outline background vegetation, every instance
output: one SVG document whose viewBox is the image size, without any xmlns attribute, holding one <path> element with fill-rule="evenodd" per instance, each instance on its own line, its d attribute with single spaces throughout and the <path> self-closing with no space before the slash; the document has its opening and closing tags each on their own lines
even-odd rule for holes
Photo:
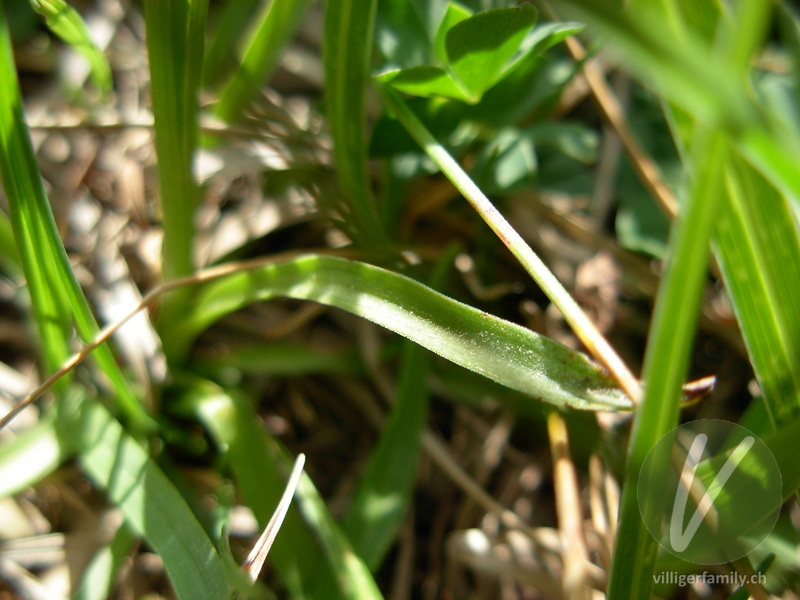
<svg viewBox="0 0 800 600">
<path fill-rule="evenodd" d="M 1 0 L 0 11 L 0 174 L 5 192 L 0 220 L 0 384 L 6 417 L 0 447 L 0 593 L 11 598 L 257 597 L 318 598 L 681 598 L 796 597 L 800 418 L 800 235 L 799 21 L 789 3 L 666 1 L 528 3 L 442 0 L 124 1 Z M 763 438 L 782 470 L 784 507 L 772 534 L 754 553 L 734 563 L 702 568 L 661 553 L 639 516 L 657 494 L 636 496 L 642 463 L 656 441 L 682 421 L 714 418 L 741 423 Z M 306 454 L 305 471 L 257 586 L 238 569 L 279 502 L 295 455 Z M 766 573 L 766 586 L 654 584 L 654 573 Z M 681 389 L 685 381 L 716 375 L 713 393 L 705 382 Z"/>
</svg>

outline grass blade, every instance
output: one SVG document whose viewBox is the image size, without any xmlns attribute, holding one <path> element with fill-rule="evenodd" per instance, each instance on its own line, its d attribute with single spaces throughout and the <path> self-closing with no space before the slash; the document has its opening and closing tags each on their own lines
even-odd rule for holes
<svg viewBox="0 0 800 600">
<path fill-rule="evenodd" d="M 344 523 L 344 530 L 355 552 L 360 556 L 371 571 L 375 572 L 380 566 L 393 541 L 405 515 L 416 478 L 421 435 L 427 419 L 427 407 L 429 394 L 427 375 L 431 356 L 419 346 L 406 342 L 404 346 L 396 405 L 392 412 L 355 493 L 353 501 Z"/>
<path fill-rule="evenodd" d="M 346 590 L 365 577 L 371 580 L 367 570 L 344 541 L 341 533 L 329 533 L 337 528 L 307 477 L 303 477 L 298 488 L 297 502 L 290 508 L 283 525 L 270 553 L 291 596 L 298 599 L 313 597 L 308 585 L 319 580 L 334 581 L 337 585 L 326 590 L 326 595 L 318 597 L 332 599 L 353 597 Z M 224 449 L 246 501 L 262 525 L 268 522 L 278 502 L 285 483 L 284 467 L 289 467 L 285 454 L 259 424 L 259 420 L 240 398 L 229 395 L 221 390 L 195 390 L 197 396 L 193 401 L 198 417 L 220 447 Z M 306 513 L 312 512 L 311 528 L 318 536 L 327 533 L 335 539 L 326 539 L 325 556 L 321 554 L 314 537 L 302 520 L 297 508 L 301 499 Z M 356 587 L 369 589 L 371 585 L 358 583 Z"/>
<path fill-rule="evenodd" d="M 334 145 L 333 151 L 345 204 L 354 222 L 353 231 L 358 243 L 368 247 L 386 243 L 386 236 L 370 188 L 370 180 L 367 167 L 366 100 L 366 91 L 371 65 L 371 55 L 377 0 L 331 0 L 327 6 L 324 37 L 324 65 L 326 84 L 326 112 Z"/>
<path fill-rule="evenodd" d="M 267 5 L 253 28 L 253 32 L 246 44 L 241 62 L 222 93 L 215 112 L 218 117 L 227 122 L 233 122 L 244 114 L 247 103 L 255 97 L 277 67 L 284 47 L 294 35 L 309 7 L 311 0 L 273 0 Z"/>
<path fill-rule="evenodd" d="M 82 469 L 98 487 L 104 490 L 111 501 L 121 509 L 130 527 L 148 543 L 162 558 L 168 575 L 178 597 L 182 599 L 207 598 L 225 598 L 229 592 L 223 562 L 207 535 L 183 498 L 167 477 L 148 456 L 144 449 L 125 432 L 122 427 L 99 403 L 83 401 L 66 417 L 67 424 L 76 433 L 81 450 L 79 460 Z"/>
<path fill-rule="evenodd" d="M 192 161 L 199 134 L 198 123 L 197 92 L 202 71 L 203 35 L 208 0 L 176 1 L 146 0 L 145 7 L 148 52 L 150 68 L 152 105 L 155 125 L 155 144 L 158 157 L 159 189 L 162 208 L 164 235 L 162 247 L 163 275 L 167 281 L 191 273 L 194 269 L 193 259 L 194 211 L 199 200 L 199 189 L 193 178 Z M 189 300 L 184 289 L 165 298 L 158 321 L 166 326 L 174 321 L 181 308 Z M 165 353 L 170 356 L 169 336 L 163 336 Z"/>
<path fill-rule="evenodd" d="M 104 600 L 108 598 L 113 586 L 118 572 L 128 558 L 135 540 L 135 536 L 128 526 L 123 522 L 109 544 L 105 547 L 99 550 L 87 567 L 81 579 L 80 585 L 71 600 Z"/>
<path fill-rule="evenodd" d="M 49 29 L 65 42 L 74 48 L 86 58 L 90 66 L 92 79 L 104 96 L 111 92 L 113 83 L 110 65 L 103 52 L 98 49 L 92 39 L 87 26 L 78 12 L 63 0 L 30 0 L 31 5 L 36 12 L 43 16 Z"/>
<path fill-rule="evenodd" d="M 15 70 L 4 5 L 0 9 L 0 88 L 3 92 L 0 96 L 0 174 L 8 201 L 12 227 L 27 283 L 35 320 L 42 340 L 42 350 L 47 370 L 54 371 L 69 355 L 67 342 L 71 336 L 73 320 L 80 336 L 85 340 L 91 339 L 99 330 L 88 303 L 75 277 L 57 230 L 51 208 L 47 199 L 23 115 L 22 102 Z M 149 428 L 152 424 L 114 358 L 108 346 L 99 347 L 95 359 L 111 382 L 120 407 L 137 427 Z"/>
<path fill-rule="evenodd" d="M 695 186 L 683 216 L 674 226 L 670 242 L 671 258 L 659 292 L 645 356 L 644 379 L 647 383 L 644 399 L 637 411 L 631 436 L 622 501 L 619 527 L 609 585 L 608 598 L 645 599 L 650 597 L 656 555 L 657 543 L 645 526 L 642 515 L 654 510 L 654 500 L 660 498 L 659 490 L 651 490 L 647 496 L 637 496 L 640 472 L 645 459 L 654 444 L 677 424 L 681 386 L 685 376 L 693 340 L 701 295 L 705 279 L 710 237 L 714 221 L 728 145 L 719 133 L 714 133 L 705 143 L 698 141 L 695 149 L 698 162 L 694 172 Z M 653 469 L 668 468 L 668 456 L 664 455 L 652 461 Z"/>
<path fill-rule="evenodd" d="M 733 162 L 728 173 L 724 207 L 717 224 L 714 239 L 720 266 L 744 337 L 748 353 L 764 396 L 773 425 L 777 428 L 800 409 L 800 316 L 796 308 L 796 299 L 800 293 L 800 234 L 790 206 L 766 180 L 740 159 Z"/>
<path fill-rule="evenodd" d="M 175 328 L 175 335 L 187 341 L 224 315 L 253 302 L 282 296 L 310 300 L 344 309 L 396 332 L 453 362 L 515 389 L 554 404 L 588 410 L 610 410 L 631 408 L 630 402 L 603 371 L 583 355 L 531 331 L 453 300 L 413 280 L 375 266 L 335 257 L 310 255 L 233 274 L 208 284 L 194 296 L 195 304 Z"/>
<path fill-rule="evenodd" d="M 0 446 L 0 499 L 23 491 L 51 473 L 66 460 L 73 456 L 76 449 L 69 436 L 62 435 L 52 418 L 40 422 Z"/>
</svg>

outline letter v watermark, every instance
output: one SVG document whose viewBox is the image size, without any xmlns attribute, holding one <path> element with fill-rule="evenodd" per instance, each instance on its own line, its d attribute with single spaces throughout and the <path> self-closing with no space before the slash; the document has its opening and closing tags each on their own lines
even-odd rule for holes
<svg viewBox="0 0 800 600">
<path fill-rule="evenodd" d="M 709 489 L 705 491 L 685 530 L 682 530 L 688 497 L 696 474 L 697 466 L 702 458 L 708 439 L 707 434 L 698 434 L 693 441 L 683 466 L 681 476 L 681 482 L 677 487 L 671 518 L 669 539 L 674 550 L 678 552 L 684 551 L 694 537 L 701 523 L 705 519 L 713 504 L 723 487 L 755 442 L 755 438 L 751 436 L 746 437 L 736 446 L 723 466 L 715 477 Z"/>
</svg>

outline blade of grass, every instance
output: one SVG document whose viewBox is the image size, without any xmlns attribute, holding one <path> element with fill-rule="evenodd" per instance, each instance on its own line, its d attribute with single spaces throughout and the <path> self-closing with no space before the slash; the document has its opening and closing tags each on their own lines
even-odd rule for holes
<svg viewBox="0 0 800 600">
<path fill-rule="evenodd" d="M 700 300 L 706 273 L 709 240 L 714 221 L 728 145 L 719 133 L 708 134 L 708 141 L 698 140 L 695 147 L 694 187 L 685 210 L 673 226 L 670 242 L 670 258 L 658 295 L 645 357 L 644 379 L 647 383 L 644 398 L 636 413 L 628 455 L 618 531 L 609 585 L 608 597 L 612 599 L 649 599 L 653 583 L 653 574 L 658 544 L 646 528 L 642 516 L 655 510 L 653 498 L 659 498 L 659 490 L 651 490 L 647 496 L 639 497 L 637 493 L 641 467 L 653 444 L 677 424 L 681 385 L 684 379 L 694 336 Z M 668 455 L 653 459 L 653 468 L 668 468 Z"/>
<path fill-rule="evenodd" d="M 259 419 L 240 397 L 229 394 L 206 383 L 207 389 L 195 389 L 196 398 L 191 399 L 198 417 L 227 456 L 246 501 L 262 524 L 266 524 L 275 509 L 285 482 L 284 470 L 289 467 L 285 454 L 259 423 Z M 332 534 L 336 540 L 324 539 L 323 557 L 309 527 L 318 535 L 335 530 L 336 526 L 319 499 L 313 500 L 317 492 L 304 476 L 298 489 L 298 501 L 304 497 L 306 511 L 311 502 L 314 519 L 306 527 L 296 506 L 291 507 L 270 554 L 270 559 L 274 561 L 291 596 L 298 599 L 312 597 L 308 586 L 319 579 L 336 581 L 338 585 L 322 598 L 332 599 L 354 597 L 347 590 L 354 586 L 361 588 L 360 580 L 370 575 L 366 569 L 343 542 L 341 534 Z M 364 589 L 369 590 L 370 584 L 363 584 Z M 368 592 L 364 597 L 373 597 Z"/>
<path fill-rule="evenodd" d="M 640 395 L 640 387 L 638 382 L 586 314 L 564 288 L 555 276 L 474 183 L 450 154 L 433 136 L 393 89 L 386 84 L 380 88 L 387 105 L 417 142 L 509 249 L 564 316 L 566 320 L 593 356 L 604 364 L 632 400 L 638 402 Z"/>
<path fill-rule="evenodd" d="M 136 538 L 128 525 L 123 522 L 117 530 L 113 538 L 108 545 L 100 549 L 94 556 L 82 575 L 79 587 L 73 595 L 71 600 L 104 600 L 108 598 L 112 590 L 117 574 L 128 558 Z"/>
<path fill-rule="evenodd" d="M 211 88 L 224 82 L 231 64 L 235 64 L 237 59 L 236 52 L 238 44 L 256 13 L 261 0 L 238 0 L 226 2 L 221 8 L 221 13 L 218 17 L 210 40 L 207 46 L 203 68 L 203 86 Z"/>
<path fill-rule="evenodd" d="M 145 540 L 162 559 L 168 575 L 178 597 L 182 599 L 207 598 L 226 598 L 229 592 L 223 563 L 211 541 L 184 499 L 166 476 L 150 458 L 145 451 L 98 402 L 83 401 L 63 412 L 64 427 L 74 432 L 80 447 L 79 464 L 95 485 L 104 490 L 111 501 L 121 509 L 129 526 Z"/>
<path fill-rule="evenodd" d="M 644 401 L 634 420 L 623 492 L 619 529 L 609 587 L 610 598 L 649 598 L 651 591 L 657 544 L 644 525 L 656 508 L 660 490 L 650 490 L 646 496 L 636 495 L 642 464 L 653 444 L 676 425 L 681 382 L 687 367 L 707 265 L 708 246 L 715 221 L 717 203 L 724 192 L 724 170 L 730 155 L 730 145 L 721 132 L 710 133 L 699 124 L 694 131 L 691 146 L 692 188 L 686 208 L 674 226 L 670 241 L 671 257 L 658 295 L 645 358 L 644 375 L 648 383 Z M 754 43 L 765 24 L 766 5 L 759 2 L 739 3 L 731 25 L 721 31 L 713 56 L 723 59 L 735 80 L 746 71 Z M 669 467 L 669 458 L 666 449 L 649 465 L 655 472 Z"/>
<path fill-rule="evenodd" d="M 272 0 L 264 9 L 254 25 L 250 36 L 246 43 L 241 63 L 224 89 L 215 110 L 215 115 L 227 122 L 233 122 L 243 116 L 248 102 L 254 98 L 278 66 L 282 51 L 294 35 L 309 7 L 311 0 Z"/>
<path fill-rule="evenodd" d="M 148 0 L 144 3 L 151 82 L 151 92 L 155 131 L 155 143 L 158 160 L 159 186 L 164 232 L 162 246 L 163 276 L 167 281 L 190 274 L 194 269 L 193 258 L 194 211 L 199 200 L 199 189 L 193 178 L 192 161 L 198 138 L 197 92 L 202 71 L 203 37 L 208 0 L 174 1 Z M 183 306 L 190 301 L 185 289 L 165 298 L 159 317 L 159 326 L 168 330 L 171 324 L 178 319 Z M 170 335 L 162 335 L 165 353 L 171 357 Z"/>
<path fill-rule="evenodd" d="M 384 244 L 387 238 L 371 192 L 369 174 L 367 168 L 366 91 L 370 69 L 377 0 L 330 0 L 327 4 L 324 37 L 324 64 L 326 87 L 326 112 L 334 145 L 333 152 L 342 192 L 353 223 L 352 230 L 357 242 L 366 247 Z"/>
<path fill-rule="evenodd" d="M 374 572 L 379 568 L 392 544 L 405 515 L 416 478 L 421 436 L 426 421 L 429 392 L 427 376 L 430 360 L 428 352 L 419 346 L 406 341 L 403 347 L 397 402 L 384 429 L 377 446 L 370 456 L 369 463 L 355 492 L 352 504 L 344 521 L 344 530 L 355 552 L 362 558 L 369 569 Z"/>
<path fill-rule="evenodd" d="M 68 341 L 72 334 L 72 319 L 83 340 L 91 339 L 99 330 L 88 303 L 75 277 L 57 230 L 52 212 L 47 199 L 23 115 L 22 102 L 14 63 L 4 5 L 0 5 L 0 88 L 3 92 L 0 96 L 0 176 L 7 196 L 12 227 L 27 283 L 34 316 L 42 342 L 42 351 L 47 369 L 53 371 L 69 356 Z M 108 347 L 99 347 L 96 357 L 97 362 L 112 384 L 119 405 L 135 427 L 146 429 L 152 427 L 152 422 L 145 412 Z"/>
<path fill-rule="evenodd" d="M 222 316 L 253 302 L 280 296 L 310 300 L 344 309 L 396 332 L 449 360 L 512 388 L 554 404 L 589 410 L 610 410 L 631 408 L 631 403 L 603 371 L 584 356 L 531 331 L 450 299 L 413 280 L 375 266 L 335 257 L 314 255 L 266 265 L 209 283 L 194 296 L 196 302 L 176 327 L 175 334 L 186 340 L 190 340 Z"/>
<path fill-rule="evenodd" d="M 90 65 L 92 80 L 105 97 L 112 91 L 112 76 L 110 66 L 103 52 L 99 50 L 93 41 L 86 24 L 78 12 L 63 0 L 30 0 L 30 4 L 36 12 L 43 16 L 49 29 L 65 42 L 74 48 L 86 58 Z"/>
<path fill-rule="evenodd" d="M 224 315 L 253 302 L 280 296 L 314 300 L 347 310 L 397 332 L 442 356 L 508 387 L 548 402 L 586 410 L 623 410 L 632 408 L 632 404 L 605 372 L 583 355 L 529 330 L 457 302 L 401 275 L 370 265 L 327 256 L 310 255 L 292 260 L 260 260 L 248 263 L 222 265 L 204 270 L 186 278 L 165 283 L 150 292 L 124 316 L 98 333 L 92 341 L 71 357 L 52 375 L 0 419 L 0 429 L 86 358 L 134 315 L 151 304 L 165 292 L 203 282 L 216 282 L 219 286 L 206 289 L 200 306 L 173 332 L 186 345 L 205 328 Z"/>
<path fill-rule="evenodd" d="M 765 179 L 742 160 L 733 161 L 726 180 L 727 190 L 723 200 L 724 209 L 717 222 L 714 239 L 720 267 L 743 335 L 748 352 L 766 403 L 773 426 L 777 428 L 800 409 L 800 315 L 795 307 L 800 293 L 800 234 L 790 206 Z"/>
<path fill-rule="evenodd" d="M 70 436 L 63 436 L 52 417 L 41 421 L 0 446 L 0 499 L 23 491 L 51 473 L 66 460 L 75 454 L 76 448 Z"/>
<path fill-rule="evenodd" d="M 422 435 L 427 419 L 429 394 L 428 387 L 428 374 L 430 367 L 430 354 L 415 344 L 407 341 L 403 346 L 396 402 L 377 444 L 370 456 L 366 469 L 356 489 L 351 506 L 344 520 L 344 530 L 354 550 L 365 562 L 372 572 L 377 571 L 390 547 L 405 515 L 415 482 Z M 440 257 L 430 280 L 433 287 L 439 287 L 458 250 L 457 245 L 451 245 Z"/>
</svg>

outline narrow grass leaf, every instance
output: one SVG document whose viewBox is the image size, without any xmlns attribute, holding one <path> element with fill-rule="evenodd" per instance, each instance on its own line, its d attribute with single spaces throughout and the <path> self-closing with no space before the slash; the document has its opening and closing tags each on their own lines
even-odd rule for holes
<svg viewBox="0 0 800 600">
<path fill-rule="evenodd" d="M 226 82 L 231 65 L 235 65 L 239 58 L 237 52 L 239 45 L 254 18 L 259 5 L 264 3 L 260 0 L 239 0 L 235 2 L 226 2 L 220 8 L 221 14 L 217 15 L 216 24 L 206 48 L 203 67 L 203 86 L 211 88 Z"/>
<path fill-rule="evenodd" d="M 637 411 L 631 436 L 620 515 L 620 521 L 609 585 L 609 598 L 650 599 L 658 544 L 646 528 L 644 521 L 656 509 L 655 502 L 663 496 L 659 489 L 650 490 L 647 496 L 637 495 L 642 464 L 656 441 L 676 426 L 681 392 L 694 337 L 701 293 L 705 280 L 710 239 L 723 180 L 723 170 L 728 150 L 727 143 L 720 133 L 708 133 L 708 138 L 694 142 L 694 187 L 682 218 L 673 226 L 668 267 L 660 288 L 646 350 L 643 379 L 647 382 L 644 399 Z M 649 463 L 653 469 L 668 468 L 669 457 L 663 452 Z"/>
<path fill-rule="evenodd" d="M 80 447 L 79 464 L 95 485 L 106 492 L 110 501 L 121 509 L 128 524 L 162 559 L 168 575 L 178 597 L 186 600 L 198 598 L 226 598 L 229 592 L 223 563 L 211 541 L 184 499 L 167 477 L 149 457 L 147 453 L 99 403 L 87 400 L 78 404 L 66 418 L 74 431 Z"/>
<path fill-rule="evenodd" d="M 117 530 L 110 542 L 96 553 L 82 575 L 79 587 L 72 596 L 72 600 L 104 600 L 108 598 L 120 569 L 129 558 L 136 537 L 124 521 Z"/>
<path fill-rule="evenodd" d="M 199 418 L 226 456 L 248 506 L 253 510 L 261 525 L 266 526 L 278 503 L 287 478 L 289 462 L 284 453 L 259 423 L 259 419 L 240 397 L 227 394 L 221 389 L 198 390 L 193 404 Z M 311 597 L 313 582 L 323 580 L 339 582 L 332 563 L 321 552 L 312 533 L 303 521 L 296 504 L 290 507 L 281 530 L 272 547 L 269 557 L 274 563 L 291 596 L 298 599 Z M 348 598 L 339 585 L 327 590 L 326 599 Z M 332 521 L 332 517 L 323 509 L 322 520 Z M 307 496 L 309 487 L 301 485 L 300 494 Z M 339 576 L 349 579 L 349 570 L 339 571 Z M 332 522 L 325 527 L 335 527 Z M 315 521 L 313 527 L 320 526 Z"/>
<path fill-rule="evenodd" d="M 236 68 L 221 95 L 215 114 L 224 121 L 233 122 L 243 116 L 248 102 L 256 96 L 277 67 L 284 48 L 295 34 L 310 5 L 310 0 L 273 0 L 267 4 L 253 26 L 252 33 L 244 46 L 244 50 L 240 65 Z"/>
<path fill-rule="evenodd" d="M 192 161 L 198 138 L 197 107 L 197 92 L 202 70 L 203 38 L 207 0 L 164 2 L 160 0 L 146 0 L 145 13 L 155 133 L 155 143 L 158 160 L 159 187 L 164 231 L 162 254 L 164 279 L 169 280 L 187 275 L 194 270 L 193 258 L 194 212 L 199 199 L 199 190 L 192 175 Z M 164 299 L 159 318 L 159 325 L 167 328 L 188 300 L 188 291 L 178 290 Z M 170 356 L 169 335 L 163 335 L 165 353 Z"/>
<path fill-rule="evenodd" d="M 371 55 L 377 0 L 331 0 L 327 4 L 324 35 L 324 65 L 326 84 L 326 113 L 334 145 L 333 151 L 346 206 L 353 221 L 352 233 L 358 237 L 357 242 L 364 246 L 375 246 L 386 242 L 386 236 L 371 191 L 367 166 L 366 92 L 371 66 Z"/>
<path fill-rule="evenodd" d="M 800 315 L 796 309 L 797 299 L 800 294 L 800 238 L 797 222 L 787 201 L 760 174 L 739 158 L 731 164 L 727 179 L 727 192 L 724 196 L 724 208 L 717 223 L 714 240 L 721 270 L 744 337 L 747 349 L 774 426 L 779 427 L 791 416 L 800 410 Z"/>
<path fill-rule="evenodd" d="M 382 433 L 377 446 L 371 455 L 365 472 L 355 493 L 352 505 L 344 522 L 344 530 L 354 550 L 373 573 L 379 568 L 389 549 L 405 516 L 416 478 L 421 435 L 426 422 L 429 392 L 427 375 L 430 361 L 429 353 L 419 346 L 406 341 L 403 348 L 397 402 Z"/>
<path fill-rule="evenodd" d="M 305 299 L 344 309 L 398 333 L 453 362 L 512 388 L 553 404 L 588 410 L 630 409 L 631 403 L 603 371 L 583 355 L 529 330 L 453 300 L 407 277 L 367 264 L 335 257 L 312 255 L 267 265 L 232 275 L 208 284 L 195 295 L 195 304 L 176 327 L 176 335 L 188 341 L 224 315 L 254 302 L 279 297 Z"/>
<path fill-rule="evenodd" d="M 78 12 L 63 0 L 30 0 L 30 4 L 36 12 L 43 16 L 48 27 L 51 31 L 85 57 L 90 65 L 92 79 L 97 86 L 104 95 L 110 94 L 112 87 L 112 78 L 110 66 L 105 56 L 93 42 L 88 27 Z"/>
<path fill-rule="evenodd" d="M 356 489 L 352 503 L 344 522 L 344 530 L 354 550 L 374 573 L 378 569 L 395 538 L 407 510 L 416 479 L 421 438 L 427 419 L 429 394 L 428 375 L 430 364 L 430 354 L 415 343 L 404 342 L 395 405 L 383 430 L 375 449 L 371 454 L 365 471 Z M 430 283 L 435 287 L 440 286 L 448 265 L 452 264 L 457 247 L 451 245 L 438 261 Z"/>
<path fill-rule="evenodd" d="M 11 439 L 4 442 L 0 448 L 0 499 L 23 491 L 51 473 L 74 454 L 76 449 L 70 438 L 62 435 L 53 419 L 49 418 L 40 422 Z"/>
<path fill-rule="evenodd" d="M 14 236 L 25 275 L 34 315 L 41 339 L 45 365 L 49 371 L 55 371 L 69 355 L 68 341 L 71 337 L 73 321 L 82 339 L 89 340 L 97 333 L 98 327 L 88 303 L 73 273 L 46 196 L 22 110 L 22 101 L 15 69 L 4 5 L 0 7 L 0 88 L 4 91 L 0 96 L 0 176 L 6 193 Z M 102 345 L 95 355 L 97 362 L 112 384 L 119 406 L 138 427 L 148 428 L 152 423 L 146 414 L 107 345 Z M 63 391 L 68 379 L 55 387 Z"/>
<path fill-rule="evenodd" d="M 365 563 L 359 558 L 350 545 L 346 537 L 328 510 L 324 502 L 308 476 L 303 476 L 298 487 L 297 502 L 304 518 L 319 539 L 326 557 L 330 563 L 337 582 L 336 589 L 341 592 L 342 597 L 351 600 L 383 600 L 383 596 Z M 333 597 L 329 590 L 325 590 L 319 599 L 327 599 Z"/>
</svg>

